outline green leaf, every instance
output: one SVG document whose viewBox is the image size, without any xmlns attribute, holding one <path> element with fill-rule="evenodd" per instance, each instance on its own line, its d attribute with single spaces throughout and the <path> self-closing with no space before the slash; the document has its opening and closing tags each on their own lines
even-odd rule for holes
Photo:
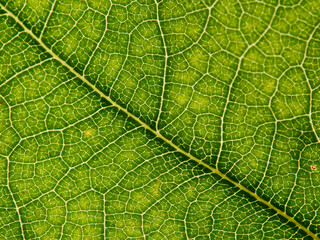
<svg viewBox="0 0 320 240">
<path fill-rule="evenodd" d="M 0 0 L 0 239 L 248 239 L 320 239 L 320 0 L 265 0 L 261 1 L 235 0 L 165 0 L 159 1 L 89 0 Z"/>
</svg>

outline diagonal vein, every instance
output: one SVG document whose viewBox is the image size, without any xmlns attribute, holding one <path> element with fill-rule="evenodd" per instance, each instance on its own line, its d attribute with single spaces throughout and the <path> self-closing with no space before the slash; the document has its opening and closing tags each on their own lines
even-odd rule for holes
<svg viewBox="0 0 320 240">
<path fill-rule="evenodd" d="M 300 223 L 292 217 L 288 215 L 283 211 L 275 206 L 271 203 L 265 200 L 239 183 L 233 180 L 226 175 L 215 168 L 206 163 L 187 152 L 165 137 L 157 130 L 153 129 L 125 108 L 120 105 L 114 101 L 83 76 L 74 70 L 73 67 L 68 64 L 56 54 L 37 37 L 31 30 L 26 27 L 22 21 L 4 6 L 0 2 L 0 7 L 5 10 L 8 14 L 12 18 L 23 27 L 24 31 L 26 32 L 39 43 L 39 45 L 45 49 L 53 58 L 59 62 L 64 66 L 70 70 L 74 75 L 80 79 L 94 91 L 109 102 L 115 107 L 126 114 L 137 122 L 143 127 L 147 130 L 151 132 L 157 137 L 161 139 L 182 154 L 186 156 L 194 161 L 198 164 L 208 169 L 213 173 L 219 175 L 219 176 L 248 194 L 256 199 L 256 200 L 265 205 L 269 208 L 274 210 L 275 212 L 296 225 L 297 227 L 316 240 L 320 240 L 318 236 Z"/>
</svg>

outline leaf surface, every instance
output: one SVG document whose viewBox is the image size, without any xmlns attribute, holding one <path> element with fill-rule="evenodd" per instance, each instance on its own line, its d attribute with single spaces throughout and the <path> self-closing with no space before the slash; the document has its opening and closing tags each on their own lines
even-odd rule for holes
<svg viewBox="0 0 320 240">
<path fill-rule="evenodd" d="M 161 1 L 55 0 L 0 0 L 0 239 L 265 239 L 319 239 L 320 235 L 320 162 L 320 2 L 316 0 L 213 1 L 165 0 Z"/>
</svg>

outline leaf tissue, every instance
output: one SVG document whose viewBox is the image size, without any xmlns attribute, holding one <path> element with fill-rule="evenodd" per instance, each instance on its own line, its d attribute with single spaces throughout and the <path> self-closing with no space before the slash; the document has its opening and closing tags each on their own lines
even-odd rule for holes
<svg viewBox="0 0 320 240">
<path fill-rule="evenodd" d="M 320 239 L 320 0 L 61 0 L 0 0 L 0 239 L 76 239 L 87 240 L 110 239 L 166 239 L 170 240 L 191 239 L 241 239 Z"/>
</svg>

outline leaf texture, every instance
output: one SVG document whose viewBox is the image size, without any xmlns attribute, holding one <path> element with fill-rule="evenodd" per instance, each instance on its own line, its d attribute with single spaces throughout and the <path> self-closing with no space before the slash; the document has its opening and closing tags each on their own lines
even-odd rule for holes
<svg viewBox="0 0 320 240">
<path fill-rule="evenodd" d="M 275 239 L 319 239 L 320 235 L 320 45 L 320 2 L 316 0 L 214 0 L 192 1 L 188 0 L 136 1 L 114 0 L 0 0 L 0 239 L 7 239 Z"/>
</svg>

